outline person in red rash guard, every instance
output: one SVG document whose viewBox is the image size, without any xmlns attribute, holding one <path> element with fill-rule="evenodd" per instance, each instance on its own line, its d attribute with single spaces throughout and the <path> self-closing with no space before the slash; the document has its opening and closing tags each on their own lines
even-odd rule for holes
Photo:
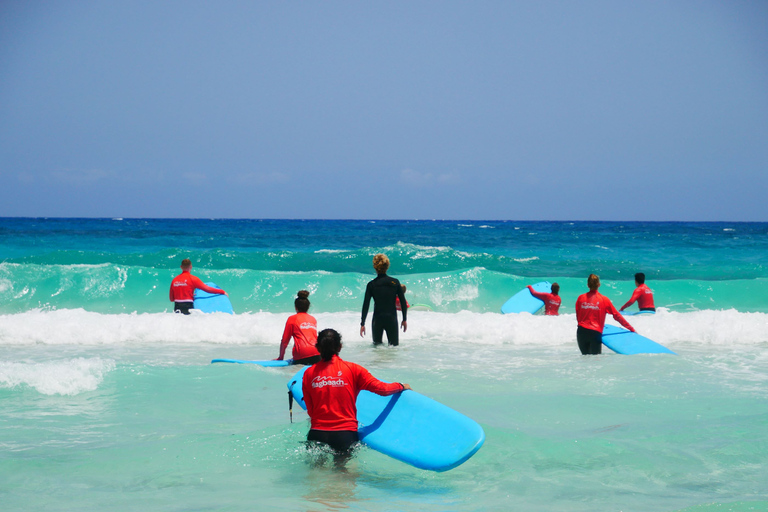
<svg viewBox="0 0 768 512">
<path fill-rule="evenodd" d="M 591 274 L 588 279 L 589 292 L 579 296 L 576 302 L 576 312 L 578 324 L 577 333 L 577 341 L 582 354 L 601 354 L 602 346 L 602 333 L 604 326 L 606 314 L 610 313 L 619 323 L 630 331 L 635 332 L 633 328 L 616 309 L 609 299 L 598 292 L 600 281 L 597 275 Z"/>
<path fill-rule="evenodd" d="M 356 403 L 357 396 L 362 389 L 381 395 L 386 396 L 412 389 L 408 384 L 382 382 L 374 377 L 362 366 L 342 360 L 338 355 L 342 347 L 341 335 L 333 329 L 325 329 L 318 334 L 317 347 L 321 356 L 321 361 L 311 366 L 305 371 L 302 384 L 303 396 L 311 422 L 307 438 L 307 442 L 317 442 L 329 445 L 335 452 L 336 464 L 345 462 L 351 455 L 353 445 L 359 441 Z"/>
<path fill-rule="evenodd" d="M 399 296 L 395 298 L 395 300 L 396 310 L 401 311 L 402 309 L 400 302 Z M 401 285 L 402 289 L 404 295 L 406 291 L 406 285 L 402 284 Z M 411 307 L 406 298 L 406 308 L 407 308 Z"/>
<path fill-rule="evenodd" d="M 311 365 L 321 360 L 320 355 L 316 347 L 317 335 L 317 322 L 315 318 L 307 313 L 310 306 L 309 291 L 302 290 L 297 293 L 297 297 L 294 302 L 296 314 L 289 317 L 286 323 L 281 341 L 278 360 L 283 360 L 288 343 L 293 336 L 294 342 L 292 353 L 292 364 L 300 364 Z"/>
<path fill-rule="evenodd" d="M 655 307 L 653 298 L 653 294 L 651 290 L 645 283 L 645 273 L 635 273 L 635 280 L 636 288 L 628 302 L 621 307 L 621 312 L 637 300 L 639 311 L 655 311 Z"/>
<path fill-rule="evenodd" d="M 172 280 L 169 297 L 171 302 L 174 302 L 174 312 L 188 315 L 190 309 L 194 309 L 194 293 L 195 289 L 201 289 L 209 293 L 216 294 L 227 294 L 224 290 L 207 286 L 197 277 L 191 274 L 192 264 L 190 259 L 183 259 L 181 265 L 182 273 L 177 276 Z"/>
<path fill-rule="evenodd" d="M 531 285 L 527 286 L 531 294 L 536 298 L 543 301 L 545 305 L 545 315 L 554 316 L 558 316 L 561 303 L 561 299 L 559 296 L 559 290 L 560 288 L 558 283 L 553 283 L 551 286 L 551 293 L 543 293 L 535 291 Z"/>
</svg>

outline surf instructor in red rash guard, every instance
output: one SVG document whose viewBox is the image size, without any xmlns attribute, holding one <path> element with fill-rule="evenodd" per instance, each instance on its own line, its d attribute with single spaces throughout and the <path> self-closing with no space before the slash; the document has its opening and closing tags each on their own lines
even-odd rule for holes
<svg viewBox="0 0 768 512">
<path fill-rule="evenodd" d="M 628 302 L 621 307 L 620 311 L 622 311 L 628 307 L 637 300 L 639 311 L 655 311 L 655 307 L 653 298 L 653 294 L 650 288 L 645 283 L 645 273 L 635 273 L 635 280 L 636 288 Z"/>
<path fill-rule="evenodd" d="M 311 422 L 311 427 L 306 439 L 310 442 L 325 443 L 335 450 L 337 464 L 345 461 L 350 455 L 354 444 L 359 440 L 356 402 L 357 396 L 362 389 L 384 396 L 395 394 L 412 388 L 407 384 L 382 382 L 374 377 L 362 366 L 342 360 L 338 355 L 342 347 L 341 335 L 333 329 L 325 329 L 318 334 L 317 348 L 321 356 L 321 361 L 309 367 L 304 374 L 302 388 L 304 399 Z"/>
<path fill-rule="evenodd" d="M 181 263 L 182 273 L 175 277 L 172 281 L 170 288 L 170 301 L 174 303 L 174 312 L 188 315 L 190 309 L 194 309 L 194 291 L 199 288 L 209 293 L 216 294 L 227 294 L 224 290 L 207 286 L 197 277 L 191 274 L 192 264 L 190 259 L 184 259 Z"/>
<path fill-rule="evenodd" d="M 609 299 L 598 292 L 600 281 L 597 275 L 591 274 L 588 278 L 589 292 L 579 296 L 576 302 L 576 312 L 578 324 L 577 333 L 577 341 L 582 355 L 601 354 L 602 346 L 602 334 L 607 313 L 611 313 L 614 319 L 627 329 L 635 333 L 635 330 L 616 309 Z"/>
<path fill-rule="evenodd" d="M 561 299 L 559 296 L 559 290 L 560 288 L 558 283 L 553 283 L 551 286 L 551 293 L 543 293 L 535 291 L 531 285 L 526 286 L 531 294 L 536 298 L 543 301 L 545 305 L 545 315 L 552 316 L 558 316 L 561 303 Z"/>
</svg>

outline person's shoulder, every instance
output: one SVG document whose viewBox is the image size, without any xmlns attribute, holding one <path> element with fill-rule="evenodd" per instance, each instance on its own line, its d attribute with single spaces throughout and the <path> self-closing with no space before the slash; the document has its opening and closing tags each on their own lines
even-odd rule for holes
<svg viewBox="0 0 768 512">
<path fill-rule="evenodd" d="M 301 312 L 294 315 L 292 316 L 299 320 L 303 322 L 304 321 L 311 321 L 315 323 L 317 322 L 315 317 L 306 312 Z"/>
</svg>

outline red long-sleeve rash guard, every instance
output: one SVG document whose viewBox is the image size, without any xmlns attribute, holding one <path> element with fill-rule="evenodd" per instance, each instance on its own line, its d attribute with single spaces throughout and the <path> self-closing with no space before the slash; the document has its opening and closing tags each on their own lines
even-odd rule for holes
<svg viewBox="0 0 768 512">
<path fill-rule="evenodd" d="M 213 288 L 206 285 L 197 277 L 191 274 L 189 270 L 185 270 L 173 279 L 170 288 L 170 302 L 194 302 L 194 290 L 198 288 L 213 294 L 224 294 L 225 291 L 217 288 Z"/>
<path fill-rule="evenodd" d="M 636 288 L 628 302 L 622 306 L 621 310 L 625 309 L 637 300 L 639 309 L 655 309 L 652 291 L 647 285 L 643 284 Z"/>
<path fill-rule="evenodd" d="M 319 355 L 315 345 L 317 340 L 317 322 L 315 318 L 307 313 L 303 312 L 289 317 L 286 323 L 280 347 L 280 353 L 278 359 L 282 360 L 291 337 L 295 340 L 292 352 L 292 356 L 294 360 L 302 359 Z"/>
<path fill-rule="evenodd" d="M 561 304 L 561 298 L 558 296 L 551 293 L 544 293 L 535 291 L 531 285 L 528 285 L 528 289 L 533 296 L 538 299 L 544 301 L 545 305 L 545 315 L 556 316 L 559 314 L 559 308 Z"/>
<path fill-rule="evenodd" d="M 341 360 L 337 355 L 329 361 L 321 361 L 308 368 L 304 374 L 302 388 L 307 411 L 311 418 L 311 429 L 329 431 L 357 431 L 358 425 L 356 414 L 356 398 L 361 390 L 367 390 L 385 397 L 405 390 L 401 383 L 385 383 L 375 378 L 363 366 Z"/>
<path fill-rule="evenodd" d="M 612 314 L 613 318 L 630 331 L 634 332 L 634 329 L 616 309 L 608 298 L 595 291 L 591 291 L 578 297 L 576 304 L 576 310 L 578 325 L 584 328 L 600 332 L 602 333 L 604 327 L 606 313 Z"/>
</svg>

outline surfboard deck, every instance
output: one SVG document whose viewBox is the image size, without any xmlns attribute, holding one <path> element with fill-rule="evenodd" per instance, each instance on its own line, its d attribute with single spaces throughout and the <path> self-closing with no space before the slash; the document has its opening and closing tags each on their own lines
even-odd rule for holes
<svg viewBox="0 0 768 512">
<path fill-rule="evenodd" d="M 426 304 L 412 304 L 408 309 L 408 311 L 433 311 L 432 307 Z"/>
<path fill-rule="evenodd" d="M 235 314 L 232 305 L 228 296 L 223 294 L 212 294 L 196 288 L 194 295 L 194 308 L 205 313 L 210 313 L 221 312 L 231 314 Z M 220 289 L 219 286 L 212 282 L 204 283 L 211 287 Z"/>
<path fill-rule="evenodd" d="M 408 390 L 391 396 L 381 396 L 365 391 L 360 391 L 356 403 L 359 426 L 358 431 L 361 442 L 386 455 L 421 469 L 443 472 L 458 466 L 475 454 L 484 443 L 485 433 L 480 425 L 466 416 L 415 391 Z M 307 410 L 303 399 L 302 380 L 307 368 L 303 368 L 288 383 L 288 388 L 301 407 Z"/>
<path fill-rule="evenodd" d="M 616 326 L 605 324 L 603 332 L 602 341 L 607 347 L 617 353 L 627 355 L 664 353 L 675 354 L 674 352 L 652 340 L 643 336 L 625 329 Z"/>
<path fill-rule="evenodd" d="M 654 315 L 655 311 L 648 310 L 626 311 L 627 310 L 619 312 L 624 316 L 629 316 L 648 315 Z"/>
<path fill-rule="evenodd" d="M 544 302 L 534 297 L 526 287 L 514 295 L 502 305 L 501 310 L 503 314 L 528 312 L 534 314 L 544 307 Z M 537 283 L 532 285 L 535 291 L 542 293 L 551 293 L 551 283 L 546 281 Z"/>
<path fill-rule="evenodd" d="M 210 364 L 219 363 L 249 364 L 254 364 L 259 365 L 265 367 L 283 367 L 288 366 L 292 364 L 292 359 L 286 360 L 249 360 L 227 359 L 213 359 Z"/>
</svg>

